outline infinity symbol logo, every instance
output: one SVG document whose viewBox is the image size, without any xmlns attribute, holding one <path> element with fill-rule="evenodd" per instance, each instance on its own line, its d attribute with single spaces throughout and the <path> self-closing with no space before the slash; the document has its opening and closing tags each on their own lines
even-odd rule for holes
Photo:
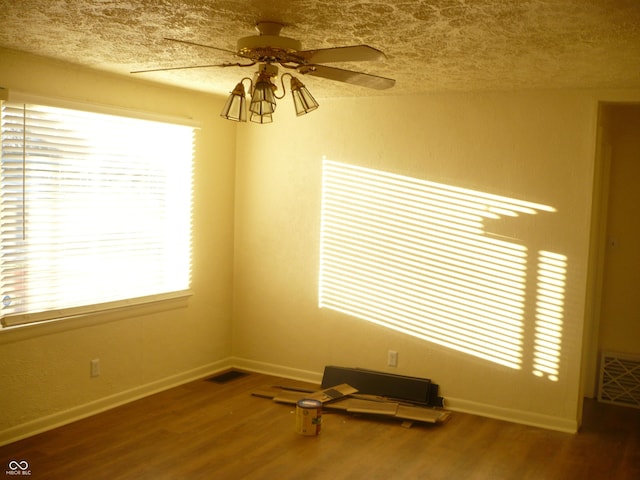
<svg viewBox="0 0 640 480">
<path fill-rule="evenodd" d="M 27 461 L 17 461 L 13 460 L 9 462 L 8 466 L 10 470 L 22 470 L 24 471 L 28 469 L 29 465 Z"/>
</svg>

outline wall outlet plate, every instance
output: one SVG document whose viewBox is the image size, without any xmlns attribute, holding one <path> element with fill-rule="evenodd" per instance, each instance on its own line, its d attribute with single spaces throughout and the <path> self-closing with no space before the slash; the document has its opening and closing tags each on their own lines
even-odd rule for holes
<svg viewBox="0 0 640 480">
<path fill-rule="evenodd" d="M 389 350 L 388 353 L 387 361 L 387 365 L 391 367 L 397 367 L 398 359 L 398 353 L 397 351 Z"/>
<path fill-rule="evenodd" d="M 98 359 L 92 359 L 90 365 L 91 365 L 91 369 L 90 371 L 91 377 L 96 377 L 100 375 L 100 360 Z"/>
</svg>

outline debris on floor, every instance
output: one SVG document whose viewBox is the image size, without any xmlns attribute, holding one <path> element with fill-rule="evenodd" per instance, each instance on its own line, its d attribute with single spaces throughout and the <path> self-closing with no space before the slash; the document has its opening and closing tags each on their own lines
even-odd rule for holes
<svg viewBox="0 0 640 480">
<path fill-rule="evenodd" d="M 450 415 L 448 411 L 431 407 L 417 405 L 391 400 L 378 395 L 364 394 L 358 393 L 357 389 L 347 384 L 341 384 L 331 387 L 314 391 L 307 391 L 296 387 L 278 386 L 266 386 L 251 393 L 255 396 L 270 399 L 276 402 L 288 404 L 295 404 L 302 399 L 309 398 L 322 401 L 322 409 L 354 414 L 367 414 L 395 418 L 403 421 L 402 426 L 409 428 L 415 422 L 421 422 L 435 424 L 442 423 L 448 419 Z"/>
</svg>

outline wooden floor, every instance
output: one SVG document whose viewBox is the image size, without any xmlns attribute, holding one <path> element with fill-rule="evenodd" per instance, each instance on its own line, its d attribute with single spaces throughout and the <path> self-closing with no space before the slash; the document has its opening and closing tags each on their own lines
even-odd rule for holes
<svg viewBox="0 0 640 480">
<path fill-rule="evenodd" d="M 252 391 L 266 385 L 306 385 L 300 383 L 257 374 L 250 374 L 224 384 L 204 380 L 190 383 L 48 432 L 0 448 L 0 458 L 6 471 L 11 461 L 27 461 L 33 479 L 218 479 L 225 480 L 248 479 L 386 479 L 534 479 L 539 480 L 640 479 L 640 410 L 586 402 L 583 431 L 573 435 L 456 413 L 444 425 L 424 425 L 402 428 L 399 422 L 324 412 L 322 431 L 318 437 L 304 437 L 295 433 L 295 407 L 252 396 Z"/>
</svg>

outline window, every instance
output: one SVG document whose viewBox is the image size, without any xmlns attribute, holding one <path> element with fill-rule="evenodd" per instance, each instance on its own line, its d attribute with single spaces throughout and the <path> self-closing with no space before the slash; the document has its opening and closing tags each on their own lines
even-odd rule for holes
<svg viewBox="0 0 640 480">
<path fill-rule="evenodd" d="M 75 315 L 185 294 L 190 287 L 191 253 L 191 195 L 194 128 L 190 126 L 39 105 L 6 102 L 2 106 L 0 195 L 0 212 L 2 325 L 8 326 Z"/>
</svg>

